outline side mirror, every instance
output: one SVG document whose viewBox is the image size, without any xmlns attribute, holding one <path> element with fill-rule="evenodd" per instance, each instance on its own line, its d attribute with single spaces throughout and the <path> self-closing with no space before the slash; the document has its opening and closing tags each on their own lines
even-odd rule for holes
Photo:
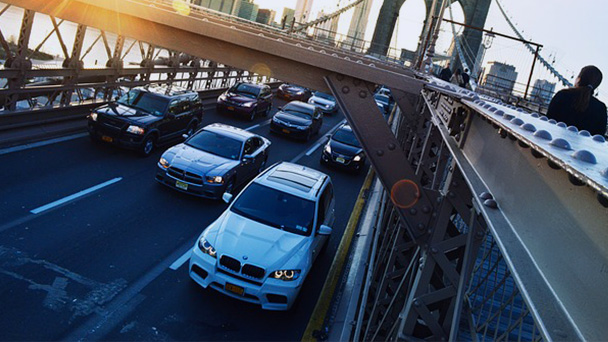
<svg viewBox="0 0 608 342">
<path fill-rule="evenodd" d="M 326 134 L 328 135 L 325 135 L 325 137 L 327 140 L 331 139 L 331 135 L 330 134 Z"/>
<path fill-rule="evenodd" d="M 223 201 L 228 204 L 232 201 L 233 197 L 234 196 L 230 193 L 226 192 L 224 194 L 223 192 L 222 199 Z"/>
<path fill-rule="evenodd" d="M 166 117 L 169 119 L 174 119 L 176 116 L 174 113 L 170 112 L 168 112 Z"/>
<path fill-rule="evenodd" d="M 278 107 L 279 112 L 280 111 L 284 110 L 283 109 L 282 105 L 281 107 Z"/>
<path fill-rule="evenodd" d="M 185 139 L 186 139 L 190 136 L 187 134 L 182 134 L 182 138 Z"/>
<path fill-rule="evenodd" d="M 253 160 L 255 158 L 251 155 L 248 154 L 243 156 L 242 161 L 247 162 L 249 162 Z"/>
<path fill-rule="evenodd" d="M 319 236 L 320 235 L 327 236 L 331 235 L 332 231 L 332 227 L 331 229 L 330 227 L 325 225 L 321 225 L 318 231 Z"/>
</svg>

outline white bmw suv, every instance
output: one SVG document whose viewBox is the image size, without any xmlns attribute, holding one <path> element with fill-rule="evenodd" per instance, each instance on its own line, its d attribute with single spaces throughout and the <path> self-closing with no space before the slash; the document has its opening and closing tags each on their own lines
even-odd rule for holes
<svg viewBox="0 0 608 342">
<path fill-rule="evenodd" d="M 205 288 L 209 287 L 235 298 L 260 305 L 266 310 L 288 310 L 293 304 L 314 261 L 329 237 L 335 219 L 333 187 L 329 176 L 318 171 L 300 165 L 284 162 L 268 169 L 257 177 L 232 201 L 232 195 L 225 193 L 223 197 L 225 201 L 231 203 L 225 212 L 202 233 L 194 247 L 190 260 L 189 271 L 191 278 Z"/>
</svg>

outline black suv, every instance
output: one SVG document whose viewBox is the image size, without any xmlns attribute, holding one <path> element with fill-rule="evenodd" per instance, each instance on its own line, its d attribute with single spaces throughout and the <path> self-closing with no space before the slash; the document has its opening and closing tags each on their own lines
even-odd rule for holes
<svg viewBox="0 0 608 342">
<path fill-rule="evenodd" d="M 88 131 L 93 140 L 99 140 L 126 148 L 136 150 L 146 156 L 150 155 L 156 146 L 182 137 L 182 134 L 192 135 L 202 120 L 203 110 L 202 104 L 197 92 L 192 91 L 178 90 L 172 90 L 162 87 L 134 88 L 118 100 L 97 108 L 88 117 Z"/>
</svg>

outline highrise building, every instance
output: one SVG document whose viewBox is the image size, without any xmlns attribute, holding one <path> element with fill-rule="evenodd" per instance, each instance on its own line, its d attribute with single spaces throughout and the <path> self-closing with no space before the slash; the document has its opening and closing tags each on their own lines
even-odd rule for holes
<svg viewBox="0 0 608 342">
<path fill-rule="evenodd" d="M 261 23 L 266 25 L 270 25 L 274 22 L 276 13 L 275 11 L 268 9 L 259 9 L 257 14 L 256 21 L 256 22 Z"/>
<path fill-rule="evenodd" d="M 518 74 L 514 66 L 503 63 L 493 61 L 488 63 L 483 72 L 481 84 L 485 89 L 495 91 L 504 94 L 510 94 L 513 90 Z"/>
<path fill-rule="evenodd" d="M 543 79 L 537 79 L 534 84 L 531 94 L 531 100 L 543 104 L 548 104 L 551 100 L 555 91 L 556 84 Z"/>
<path fill-rule="evenodd" d="M 349 48 L 356 51 L 364 47 L 364 43 L 366 28 L 369 18 L 371 7 L 371 0 L 364 0 L 363 2 L 356 6 L 351 20 L 349 29 L 347 37 L 343 43 L 343 47 Z"/>
<path fill-rule="evenodd" d="M 258 5 L 253 3 L 253 0 L 242 0 L 240 3 L 238 14 L 239 17 L 249 20 L 254 21 L 256 20 L 259 8 L 259 6 Z"/>
<path fill-rule="evenodd" d="M 334 44 L 334 40 L 337 32 L 338 27 L 339 17 L 336 17 L 317 25 L 314 30 L 314 34 L 316 39 L 325 40 L 327 43 Z M 320 18 L 327 15 L 322 9 L 318 14 L 318 18 Z"/>
<path fill-rule="evenodd" d="M 193 3 L 200 6 L 206 7 L 210 9 L 232 15 L 237 15 L 239 11 L 241 0 L 194 0 Z"/>
<path fill-rule="evenodd" d="M 295 18 L 296 22 L 300 23 L 304 23 L 311 20 L 311 11 L 313 3 L 313 0 L 297 0 L 297 2 L 295 12 Z"/>
</svg>

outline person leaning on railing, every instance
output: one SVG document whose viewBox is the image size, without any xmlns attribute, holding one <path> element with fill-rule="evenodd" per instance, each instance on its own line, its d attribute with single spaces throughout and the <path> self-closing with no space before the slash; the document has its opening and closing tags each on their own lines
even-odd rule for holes
<svg viewBox="0 0 608 342">
<path fill-rule="evenodd" d="M 593 135 L 598 134 L 602 135 L 606 134 L 606 130 L 608 117 L 606 105 L 593 96 L 594 92 L 600 84 L 603 76 L 600 70 L 594 66 L 585 66 L 580 72 L 576 80 L 573 88 L 564 89 L 555 94 L 550 103 L 547 115 L 548 118 L 574 126 L 581 130 L 587 130 Z"/>
</svg>

